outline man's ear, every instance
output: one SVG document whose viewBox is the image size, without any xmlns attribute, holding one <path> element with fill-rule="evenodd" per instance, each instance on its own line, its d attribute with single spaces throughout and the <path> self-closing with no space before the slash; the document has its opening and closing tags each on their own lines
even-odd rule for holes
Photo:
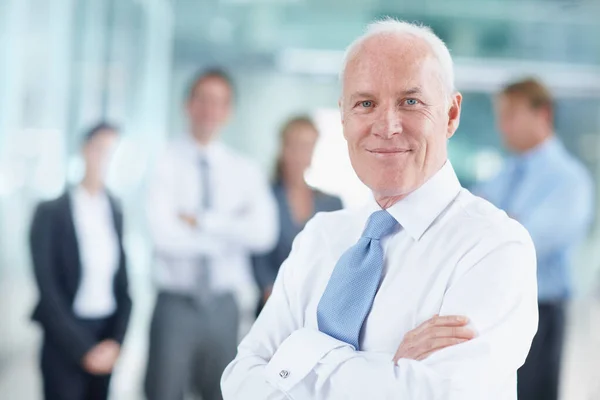
<svg viewBox="0 0 600 400">
<path fill-rule="evenodd" d="M 462 101 L 462 96 L 459 92 L 455 92 L 451 98 L 451 103 L 448 112 L 447 139 L 451 138 L 459 127 Z"/>
</svg>

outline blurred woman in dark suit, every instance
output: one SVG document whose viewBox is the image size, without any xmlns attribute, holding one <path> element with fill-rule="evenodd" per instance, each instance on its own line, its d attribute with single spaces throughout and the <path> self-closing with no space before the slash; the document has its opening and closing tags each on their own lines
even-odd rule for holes
<svg viewBox="0 0 600 400">
<path fill-rule="evenodd" d="M 46 400 L 106 400 L 112 371 L 119 356 L 132 305 L 128 290 L 125 255 L 123 248 L 123 220 L 121 211 L 116 201 L 106 190 L 104 179 L 110 157 L 118 139 L 117 129 L 107 124 L 99 124 L 86 134 L 82 148 L 82 154 L 85 161 L 85 176 L 79 185 L 69 189 L 57 199 L 41 203 L 36 209 L 30 232 L 30 245 L 35 275 L 40 297 L 32 318 L 41 325 L 44 334 L 41 356 L 44 395 Z"/>
<path fill-rule="evenodd" d="M 310 187 L 305 181 L 304 174 L 310 166 L 319 133 L 314 123 L 309 117 L 299 116 L 291 119 L 284 124 L 280 136 L 280 151 L 276 166 L 275 180 L 273 190 L 278 204 L 280 225 L 280 235 L 276 247 L 269 253 L 254 257 L 253 264 L 256 279 L 262 294 L 257 309 L 257 316 L 271 293 L 272 288 L 280 266 L 290 253 L 293 240 L 304 227 L 307 221 L 318 212 L 333 211 L 343 208 L 340 198 L 322 193 Z"/>
</svg>

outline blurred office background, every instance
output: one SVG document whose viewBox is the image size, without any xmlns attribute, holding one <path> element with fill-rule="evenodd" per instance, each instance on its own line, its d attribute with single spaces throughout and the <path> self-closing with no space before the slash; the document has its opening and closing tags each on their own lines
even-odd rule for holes
<svg viewBox="0 0 600 400">
<path fill-rule="evenodd" d="M 505 155 L 493 121 L 492 94 L 507 80 L 535 74 L 548 84 L 557 98 L 557 131 L 569 149 L 587 165 L 600 188 L 600 2 L 593 0 L 426 0 L 412 2 L 395 0 L 97 0 L 1 0 L 0 5 L 0 398 L 8 400 L 35 400 L 41 398 L 37 356 L 40 332 L 28 319 L 37 295 L 27 249 L 27 234 L 33 206 L 40 200 L 58 195 L 69 181 L 76 181 L 82 172 L 78 152 L 81 131 L 102 118 L 120 124 L 124 133 L 110 177 L 110 186 L 123 201 L 126 220 L 126 248 L 129 257 L 134 311 L 122 358 L 112 385 L 113 400 L 141 400 L 141 384 L 145 369 L 148 323 L 155 296 L 151 280 L 151 252 L 142 208 L 148 171 L 163 142 L 185 130 L 182 108 L 185 88 L 192 73 L 204 66 L 222 65 L 234 75 L 237 91 L 235 115 L 222 139 L 256 159 L 269 174 L 277 148 L 278 126 L 292 113 L 307 112 L 315 117 L 322 133 L 308 181 L 325 191 L 340 195 L 347 206 L 361 201 L 367 193 L 352 173 L 345 151 L 337 110 L 338 83 L 336 76 L 344 47 L 372 20 L 386 15 L 431 25 L 450 47 L 456 62 L 457 87 L 464 93 L 461 127 L 450 143 L 451 159 L 465 187 L 497 172 Z M 571 305 L 562 390 L 564 400 L 600 399 L 600 388 L 593 374 L 600 365 L 600 307 L 596 301 L 600 263 L 600 227 L 596 223 L 587 243 L 579 251 L 575 272 L 578 291 Z"/>
</svg>

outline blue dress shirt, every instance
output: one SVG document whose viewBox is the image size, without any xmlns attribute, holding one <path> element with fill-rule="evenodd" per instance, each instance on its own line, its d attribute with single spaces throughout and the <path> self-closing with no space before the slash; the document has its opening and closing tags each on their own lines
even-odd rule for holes
<svg viewBox="0 0 600 400">
<path fill-rule="evenodd" d="M 552 137 L 528 152 L 511 158 L 498 176 L 474 189 L 474 193 L 488 200 L 517 220 L 529 231 L 535 245 L 537 257 L 538 295 L 540 302 L 559 302 L 569 297 L 572 291 L 571 262 L 573 250 L 585 237 L 593 217 L 593 183 L 590 175 L 581 163 L 569 154 L 558 138 Z"/>
</svg>

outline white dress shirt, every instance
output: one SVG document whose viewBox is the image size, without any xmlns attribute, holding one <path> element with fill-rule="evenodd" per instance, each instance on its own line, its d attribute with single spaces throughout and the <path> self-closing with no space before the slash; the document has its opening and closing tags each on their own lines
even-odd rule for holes
<svg viewBox="0 0 600 400">
<path fill-rule="evenodd" d="M 278 224 L 275 202 L 266 178 L 254 162 L 219 143 L 214 143 L 202 150 L 189 136 L 172 143 L 160 159 L 150 186 L 148 209 L 148 218 L 157 261 L 156 282 L 161 290 L 190 294 L 197 290 L 197 275 L 201 257 L 207 258 L 210 271 L 210 286 L 214 293 L 230 292 L 235 296 L 240 306 L 254 307 L 257 293 L 250 262 L 251 253 L 268 251 L 274 246 L 278 232 Z M 208 211 L 202 210 L 202 181 L 201 160 L 203 156 L 207 158 L 211 207 Z M 179 218 L 180 214 L 194 215 L 198 217 L 198 228 L 192 228 Z"/>
<path fill-rule="evenodd" d="M 77 187 L 71 194 L 73 219 L 77 240 L 82 269 L 80 283 L 73 304 L 74 313 L 80 318 L 97 319 L 108 317 L 114 313 L 117 305 L 114 293 L 114 276 L 118 269 L 120 258 L 119 244 L 114 222 L 113 214 L 108 196 L 103 192 L 96 195 L 92 195 L 82 187 Z"/>
<path fill-rule="evenodd" d="M 225 400 L 242 399 L 264 400 L 289 399 L 378 399 L 424 400 L 435 399 L 477 400 L 516 400 L 516 371 L 524 362 L 537 328 L 536 265 L 534 246 L 526 230 L 504 213 L 461 187 L 449 162 L 440 171 L 420 188 L 387 210 L 400 224 L 396 232 L 382 241 L 385 254 L 383 277 L 361 335 L 361 351 L 318 331 L 316 309 L 333 270 L 342 253 L 357 242 L 371 213 L 381 208 L 373 201 L 364 208 L 317 214 L 295 241 L 291 254 L 280 270 L 272 296 L 248 335 L 239 346 L 237 358 L 228 366 L 221 380 Z M 421 362 L 402 358 L 395 366 L 392 360 L 405 334 L 436 315 L 466 315 L 477 334 L 475 339 L 434 353 Z"/>
</svg>

